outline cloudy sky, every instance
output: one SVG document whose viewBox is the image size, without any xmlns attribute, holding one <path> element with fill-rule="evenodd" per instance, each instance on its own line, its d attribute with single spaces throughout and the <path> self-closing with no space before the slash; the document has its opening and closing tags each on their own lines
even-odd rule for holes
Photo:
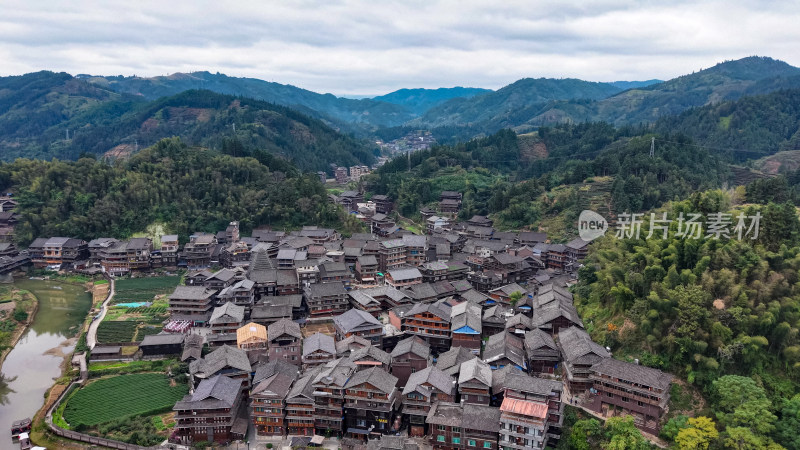
<svg viewBox="0 0 800 450">
<path fill-rule="evenodd" d="M 472 86 L 496 89 L 523 77 L 573 77 L 596 81 L 665 79 L 709 67 L 719 61 L 753 55 L 770 56 L 800 67 L 800 8 L 797 1 L 685 1 L 565 0 L 548 2 L 507 0 L 485 1 L 385 1 L 367 0 L 215 2 L 193 1 L 91 1 L 61 2 L 26 0 L 11 0 L 0 3 L 0 75 L 20 74 L 45 69 L 73 73 L 150 76 L 201 70 L 263 79 L 341 95 L 376 95 L 404 87 Z"/>
</svg>

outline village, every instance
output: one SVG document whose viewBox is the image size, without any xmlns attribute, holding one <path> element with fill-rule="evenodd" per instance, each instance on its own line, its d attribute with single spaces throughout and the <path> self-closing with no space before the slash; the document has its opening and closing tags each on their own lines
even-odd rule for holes
<svg viewBox="0 0 800 450">
<path fill-rule="evenodd" d="M 461 192 L 442 192 L 438 208 L 424 208 L 425 234 L 410 233 L 391 220 L 392 199 L 376 194 L 367 202 L 359 191 L 346 191 L 329 199 L 363 220 L 371 232 L 342 237 L 338 230 L 309 226 L 297 231 L 253 230 L 251 237 L 242 237 L 236 220 L 219 233 L 194 233 L 182 247 L 176 235 L 161 235 L 157 246 L 151 238 L 85 240 L 65 237 L 39 237 L 20 253 L 11 243 L 0 244 L 0 272 L 7 273 L 24 266 L 108 277 L 112 281 L 125 278 L 145 276 L 155 270 L 185 271 L 183 282 L 168 295 L 167 317 L 158 331 L 143 337 L 135 354 L 123 353 L 123 346 L 97 342 L 90 334 L 88 351 L 76 355 L 75 362 L 175 359 L 188 364 L 189 393 L 174 404 L 175 421 L 169 444 L 228 443 L 255 437 L 255 442 L 290 442 L 291 447 L 324 445 L 329 438 L 339 439 L 335 447 L 350 449 L 530 449 L 556 445 L 560 437 L 566 403 L 599 417 L 630 415 L 643 433 L 657 434 L 668 404 L 672 376 L 659 370 L 613 358 L 609 349 L 592 341 L 574 305 L 569 287 L 575 282 L 589 243 L 578 238 L 565 244 L 551 244 L 545 232 L 498 232 L 489 218 L 477 215 L 462 223 L 455 219 L 461 204 Z M 7 197 L 0 219 L 13 222 L 13 200 Z"/>
</svg>

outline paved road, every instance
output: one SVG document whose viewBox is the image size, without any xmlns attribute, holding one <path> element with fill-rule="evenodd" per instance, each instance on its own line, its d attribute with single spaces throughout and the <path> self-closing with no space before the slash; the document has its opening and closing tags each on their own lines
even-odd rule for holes
<svg viewBox="0 0 800 450">
<path fill-rule="evenodd" d="M 101 311 L 97 319 L 93 320 L 88 330 L 86 342 L 89 349 L 93 349 L 96 344 L 96 336 L 98 327 L 107 313 L 109 303 L 113 298 L 115 294 L 115 283 L 113 278 L 109 278 L 110 286 L 109 294 L 102 304 Z"/>
</svg>

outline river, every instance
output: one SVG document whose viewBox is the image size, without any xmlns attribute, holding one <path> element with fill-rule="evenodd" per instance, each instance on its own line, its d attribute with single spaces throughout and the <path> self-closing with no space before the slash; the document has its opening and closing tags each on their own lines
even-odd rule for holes
<svg viewBox="0 0 800 450">
<path fill-rule="evenodd" d="M 0 449 L 19 449 L 18 444 L 13 444 L 10 437 L 10 426 L 13 421 L 27 417 L 31 418 L 44 405 L 44 394 L 61 374 L 61 364 L 64 357 L 58 353 L 67 354 L 73 350 L 74 345 L 64 346 L 66 339 L 76 336 L 78 327 L 84 320 L 91 306 L 92 299 L 91 294 L 86 292 L 83 286 L 38 280 L 19 279 L 14 282 L 16 287 L 31 291 L 39 300 L 38 311 L 31 326 L 8 355 L 2 367 L 2 375 L 5 382 L 0 382 Z"/>
</svg>

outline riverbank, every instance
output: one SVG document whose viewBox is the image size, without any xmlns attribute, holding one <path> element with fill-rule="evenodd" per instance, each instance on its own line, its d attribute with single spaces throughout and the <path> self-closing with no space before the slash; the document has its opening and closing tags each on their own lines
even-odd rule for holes
<svg viewBox="0 0 800 450">
<path fill-rule="evenodd" d="M 46 280 L 25 276 L 16 278 L 13 286 L 5 285 L 6 291 L 19 297 L 19 291 L 26 291 L 36 298 L 37 312 L 28 318 L 26 330 L 21 332 L 17 343 L 6 356 L 2 369 L 3 377 L 8 381 L 7 389 L 1 392 L 0 415 L 0 450 L 9 450 L 20 447 L 14 445 L 7 430 L 7 424 L 26 416 L 34 419 L 32 441 L 48 448 L 81 448 L 47 433 L 42 410 L 43 403 L 51 404 L 63 387 L 70 382 L 72 377 L 70 361 L 78 336 L 91 318 L 92 296 L 87 290 L 86 280 L 68 279 L 57 277 Z"/>
<path fill-rule="evenodd" d="M 0 371 L 9 353 L 10 353 L 33 322 L 38 309 L 39 302 L 37 297 L 31 292 L 14 288 L 13 284 L 4 286 L 9 288 L 10 303 L 14 305 L 10 308 L 0 309 L 0 315 L 4 316 L 0 320 L 3 323 L 10 321 L 16 322 L 15 327 L 10 336 L 3 336 L 7 331 L 0 332 L 0 346 L 4 347 L 0 355 Z M 16 321 L 15 316 L 18 310 L 24 311 L 26 315 L 25 322 L 20 322 Z M 21 304 L 23 309 L 18 309 Z M 0 299 L 5 300 L 4 295 Z"/>
</svg>

